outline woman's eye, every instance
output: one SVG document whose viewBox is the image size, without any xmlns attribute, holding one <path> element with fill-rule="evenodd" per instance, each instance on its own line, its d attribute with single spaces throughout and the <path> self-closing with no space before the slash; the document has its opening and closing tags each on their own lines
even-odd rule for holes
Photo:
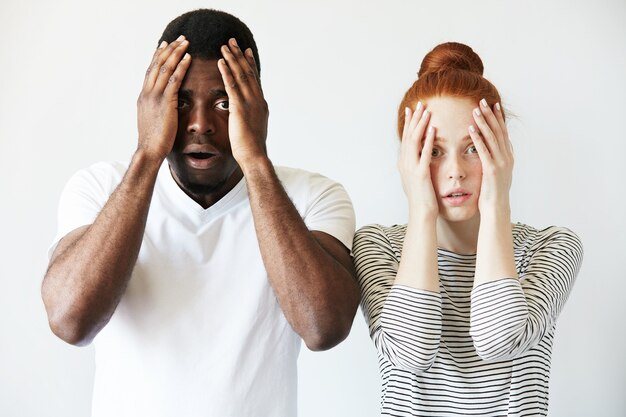
<svg viewBox="0 0 626 417">
<path fill-rule="evenodd" d="M 217 108 L 221 110 L 228 110 L 229 108 L 229 104 L 228 100 L 225 100 L 218 102 L 216 105 Z"/>
<path fill-rule="evenodd" d="M 475 146 L 473 145 L 472 145 L 468 147 L 467 152 L 467 153 L 472 154 L 478 153 L 478 152 Z"/>
<path fill-rule="evenodd" d="M 441 151 L 439 149 L 435 148 L 433 148 L 431 152 L 431 156 L 436 157 L 441 155 Z"/>
</svg>

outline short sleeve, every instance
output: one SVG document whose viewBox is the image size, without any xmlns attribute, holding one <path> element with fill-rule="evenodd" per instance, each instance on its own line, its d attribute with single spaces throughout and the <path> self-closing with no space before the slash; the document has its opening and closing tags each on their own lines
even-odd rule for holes
<svg viewBox="0 0 626 417">
<path fill-rule="evenodd" d="M 92 224 L 109 197 L 121 180 L 126 168 L 124 164 L 118 163 L 109 163 L 101 162 L 79 171 L 72 176 L 63 189 L 58 205 L 57 220 L 57 231 L 54 239 L 48 251 L 48 257 L 50 258 L 59 241 L 70 232 L 82 226 Z"/>
<path fill-rule="evenodd" d="M 338 239 L 346 248 L 351 249 L 356 226 L 355 216 L 353 206 L 348 194 L 342 185 L 322 175 L 286 168 L 277 168 L 279 177 L 288 194 L 302 217 L 308 229 L 312 231 L 319 231 L 324 232 Z"/>
</svg>

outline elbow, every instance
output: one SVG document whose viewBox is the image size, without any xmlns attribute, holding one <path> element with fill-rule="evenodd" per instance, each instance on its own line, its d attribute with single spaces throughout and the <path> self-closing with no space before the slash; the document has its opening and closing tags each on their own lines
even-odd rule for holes
<svg viewBox="0 0 626 417">
<path fill-rule="evenodd" d="M 302 338 L 308 349 L 312 351 L 323 351 L 331 349 L 346 339 L 350 332 L 352 323 L 351 319 L 348 321 L 345 320 L 342 322 L 324 326 L 315 326 L 313 330 L 306 333 Z"/>
<path fill-rule="evenodd" d="M 477 354 L 482 360 L 489 362 L 499 361 L 513 359 L 525 350 L 517 334 L 510 334 L 508 335 L 503 335 L 489 339 L 476 337 L 472 337 L 474 347 Z"/>
<path fill-rule="evenodd" d="M 390 356 L 385 355 L 389 361 L 394 367 L 417 374 L 419 374 L 429 370 L 434 363 L 437 355 L 437 350 L 427 355 L 414 354 L 416 355 L 398 355 Z"/>
<path fill-rule="evenodd" d="M 65 342 L 75 346 L 85 346 L 90 344 L 93 339 L 92 331 L 84 324 L 79 320 L 72 318 L 69 314 L 57 311 L 53 312 L 47 309 L 48 313 L 48 322 L 52 333 Z"/>
<path fill-rule="evenodd" d="M 54 299 L 42 289 L 42 297 L 47 315 L 49 326 L 53 334 L 65 342 L 75 346 L 84 346 L 90 344 L 95 336 L 92 326 L 88 326 L 85 320 L 80 318 L 80 315 L 73 313 L 69 307 L 62 305 L 61 301 Z"/>
</svg>

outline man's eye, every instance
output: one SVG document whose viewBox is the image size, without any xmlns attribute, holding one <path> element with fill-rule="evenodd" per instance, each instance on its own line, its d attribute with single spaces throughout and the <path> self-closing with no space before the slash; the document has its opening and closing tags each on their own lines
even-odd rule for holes
<svg viewBox="0 0 626 417">
<path fill-rule="evenodd" d="M 229 108 L 229 104 L 228 100 L 225 100 L 218 102 L 216 105 L 217 108 L 221 110 L 228 110 Z"/>
<path fill-rule="evenodd" d="M 188 107 L 188 103 L 187 103 L 183 100 L 178 100 L 177 104 L 177 108 L 180 109 L 182 109 Z"/>
</svg>

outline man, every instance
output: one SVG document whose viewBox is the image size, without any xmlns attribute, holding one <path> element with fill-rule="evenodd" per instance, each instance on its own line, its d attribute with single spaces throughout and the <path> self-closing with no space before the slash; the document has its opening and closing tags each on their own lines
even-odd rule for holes
<svg viewBox="0 0 626 417">
<path fill-rule="evenodd" d="M 311 350 L 325 350 L 346 338 L 360 300 L 349 253 L 355 225 L 351 203 L 343 188 L 325 177 L 293 169 L 273 167 L 265 150 L 268 112 L 259 81 L 260 66 L 256 45 L 248 27 L 235 17 L 216 10 L 198 10 L 181 15 L 167 26 L 148 70 L 138 102 L 138 147 L 129 164 L 100 163 L 76 174 L 65 188 L 59 207 L 59 228 L 41 291 L 52 331 L 68 343 L 82 346 L 96 340 L 96 374 L 93 404 L 93 416 L 292 416 L 296 414 L 296 364 L 301 337 Z"/>
</svg>

